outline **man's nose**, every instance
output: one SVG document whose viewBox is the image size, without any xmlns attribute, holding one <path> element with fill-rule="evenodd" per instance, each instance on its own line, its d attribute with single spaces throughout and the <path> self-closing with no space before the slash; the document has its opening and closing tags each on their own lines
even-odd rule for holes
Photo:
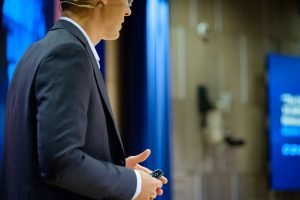
<svg viewBox="0 0 300 200">
<path fill-rule="evenodd" d="M 126 12 L 125 11 L 125 16 L 130 16 L 132 12 L 129 6 L 128 5 Z"/>
</svg>

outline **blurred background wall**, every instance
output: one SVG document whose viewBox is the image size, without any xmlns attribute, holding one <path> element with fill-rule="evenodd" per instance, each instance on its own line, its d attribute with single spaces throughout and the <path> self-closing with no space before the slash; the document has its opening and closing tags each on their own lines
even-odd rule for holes
<svg viewBox="0 0 300 200">
<path fill-rule="evenodd" d="M 299 1 L 293 0 L 189 0 L 170 0 L 172 63 L 172 71 L 173 137 L 173 159 L 174 199 L 179 200 L 185 199 L 222 200 L 228 199 L 255 200 L 279 199 L 283 200 L 300 199 L 300 192 L 277 192 L 269 190 L 268 147 L 268 140 L 266 108 L 266 55 L 271 52 L 295 55 L 300 55 L 300 18 Z M 200 85 L 206 87 L 209 99 L 212 105 L 217 105 L 229 98 L 229 109 L 222 112 L 222 122 L 223 132 L 214 135 L 206 128 L 201 127 L 201 115 L 198 108 L 199 101 L 198 92 Z M 244 140 L 246 144 L 233 147 L 224 142 L 220 134 L 228 135 L 235 140 Z"/>
</svg>

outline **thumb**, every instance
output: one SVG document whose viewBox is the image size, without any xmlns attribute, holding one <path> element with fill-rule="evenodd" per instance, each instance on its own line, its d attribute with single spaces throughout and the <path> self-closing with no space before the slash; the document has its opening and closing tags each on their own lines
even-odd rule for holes
<svg viewBox="0 0 300 200">
<path fill-rule="evenodd" d="M 134 156 L 132 156 L 132 161 L 136 163 L 139 163 L 144 161 L 150 156 L 151 152 L 151 151 L 150 149 L 146 149 L 146 150 L 138 155 Z"/>
</svg>

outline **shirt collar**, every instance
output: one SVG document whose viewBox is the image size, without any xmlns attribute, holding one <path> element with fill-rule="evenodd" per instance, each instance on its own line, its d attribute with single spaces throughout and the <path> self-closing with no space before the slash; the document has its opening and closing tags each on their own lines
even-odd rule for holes
<svg viewBox="0 0 300 200">
<path fill-rule="evenodd" d="M 65 20 L 70 22 L 76 26 L 83 34 L 87 40 L 91 49 L 93 53 L 95 58 L 97 61 L 97 62 L 100 69 L 100 65 L 99 63 L 100 59 L 95 47 L 90 38 L 81 26 L 76 22 L 70 18 L 68 17 L 62 16 L 64 17 L 60 17 L 60 20 Z"/>
</svg>

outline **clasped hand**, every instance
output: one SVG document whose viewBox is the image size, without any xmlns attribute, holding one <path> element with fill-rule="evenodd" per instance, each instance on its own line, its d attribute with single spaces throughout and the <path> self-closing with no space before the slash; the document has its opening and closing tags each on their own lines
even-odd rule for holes
<svg viewBox="0 0 300 200">
<path fill-rule="evenodd" d="M 131 156 L 127 158 L 126 159 L 126 167 L 136 170 L 140 173 L 142 182 L 142 189 L 140 195 L 135 199 L 138 200 L 147 200 L 156 198 L 157 195 L 161 196 L 162 194 L 163 196 L 163 192 L 162 188 L 163 184 L 167 184 L 168 181 L 166 177 L 162 176 L 159 180 L 151 176 L 152 171 L 149 169 L 140 165 L 139 163 L 144 162 L 149 157 L 151 153 L 150 149 L 146 150 L 140 154 L 135 156 Z"/>
</svg>

